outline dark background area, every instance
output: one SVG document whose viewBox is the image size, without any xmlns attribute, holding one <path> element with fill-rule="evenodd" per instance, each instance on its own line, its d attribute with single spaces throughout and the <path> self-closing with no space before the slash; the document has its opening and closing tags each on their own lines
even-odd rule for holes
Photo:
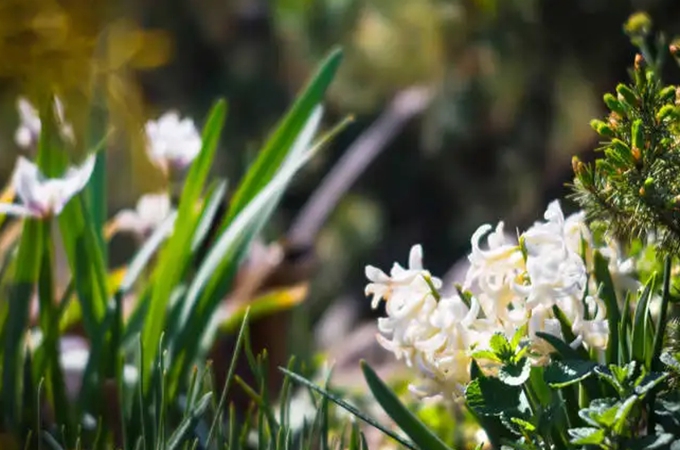
<svg viewBox="0 0 680 450">
<path fill-rule="evenodd" d="M 201 122 L 215 97 L 225 97 L 229 103 L 229 115 L 215 172 L 236 181 L 321 58 L 336 44 L 345 48 L 345 59 L 327 100 L 324 124 L 329 127 L 351 113 L 357 119 L 301 174 L 288 193 L 268 233 L 270 238 L 280 237 L 324 177 L 353 142 L 377 119 L 397 93 L 414 86 L 428 86 L 435 94 L 425 110 L 404 125 L 343 198 L 316 239 L 320 261 L 309 300 L 314 316 L 343 295 L 360 301 L 367 313 L 368 301 L 363 298 L 363 267 L 368 263 L 387 269 L 395 260 L 405 263 L 411 244 L 423 243 L 427 265 L 434 274 L 443 274 L 468 251 L 470 234 L 482 223 L 505 219 L 509 230 L 531 224 L 549 201 L 570 192 L 564 185 L 572 179 L 570 157 L 577 153 L 585 158 L 598 143 L 588 121 L 603 114 L 601 96 L 626 79 L 635 51 L 621 27 L 630 14 L 641 9 L 650 13 L 656 28 L 671 38 L 680 30 L 680 3 L 672 0 L 199 0 L 142 0 L 116 3 L 112 14 L 128 17 L 145 28 L 165 30 L 171 41 L 172 58 L 159 68 L 131 73 L 141 88 L 143 110 L 150 116 L 173 107 Z M 121 138 L 113 158 L 120 164 L 110 180 L 111 211 L 131 205 L 142 192 L 155 189 L 149 169 L 132 163 L 140 151 Z M 17 82 L 3 90 L 1 170 L 6 180 L 16 153 L 12 139 L 16 119 L 14 109 Z M 65 1 L 64 8 L 77 7 L 78 1 Z M 669 64 L 669 81 L 678 72 Z"/>
</svg>

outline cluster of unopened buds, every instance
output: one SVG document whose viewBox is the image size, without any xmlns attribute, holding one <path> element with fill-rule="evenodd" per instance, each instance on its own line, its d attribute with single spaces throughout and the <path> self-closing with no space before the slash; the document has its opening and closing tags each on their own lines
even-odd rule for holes
<svg viewBox="0 0 680 450">
<path fill-rule="evenodd" d="M 529 346 L 532 364 L 545 364 L 553 348 L 547 341 L 537 336 L 538 331 L 564 339 L 560 322 L 554 313 L 554 307 L 559 308 L 569 321 L 576 339 L 569 343 L 573 348 L 582 345 L 599 354 L 606 348 L 609 333 L 605 304 L 599 297 L 594 275 L 594 252 L 598 251 L 607 259 L 611 277 L 617 289 L 637 289 L 637 283 L 632 276 L 634 266 L 632 259 L 624 259 L 616 240 L 605 237 L 603 245 L 597 245 L 582 212 L 565 218 L 559 203 L 555 200 L 547 208 L 543 221 L 536 223 L 515 239 L 505 235 L 502 221 L 495 228 L 488 224 L 483 225 L 472 235 L 468 269 L 462 289 L 455 295 L 442 296 L 442 281 L 423 268 L 421 245 L 411 248 L 408 269 L 395 263 L 389 275 L 374 266 L 366 266 L 366 275 L 370 282 L 366 287 L 366 295 L 373 295 L 372 306 L 377 309 L 381 301 L 385 302 L 386 317 L 379 318 L 379 343 L 420 374 L 418 382 L 409 386 L 413 392 L 422 396 L 440 395 L 450 399 L 458 397 L 470 379 L 470 368 L 474 352 L 489 348 L 489 341 L 494 334 L 500 333 L 511 339 L 518 330 L 525 330 L 525 343 Z"/>
</svg>

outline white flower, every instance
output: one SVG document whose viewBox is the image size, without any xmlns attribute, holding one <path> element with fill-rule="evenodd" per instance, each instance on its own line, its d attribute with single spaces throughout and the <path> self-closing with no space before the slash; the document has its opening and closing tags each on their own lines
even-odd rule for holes
<svg viewBox="0 0 680 450">
<path fill-rule="evenodd" d="M 617 240 L 609 236 L 605 236 L 606 246 L 599 248 L 600 253 L 608 260 L 608 269 L 614 285 L 618 291 L 623 292 L 631 291 L 634 292 L 641 286 L 640 282 L 634 278 L 635 266 L 635 262 L 633 258 L 625 258 Z"/>
<path fill-rule="evenodd" d="M 606 349 L 609 335 L 609 324 L 606 317 L 606 307 L 603 301 L 597 297 L 593 296 L 587 296 L 585 300 L 587 312 L 592 319 L 584 320 L 582 314 L 573 322 L 572 329 L 577 336 L 581 337 L 589 347 L 602 350 Z"/>
<path fill-rule="evenodd" d="M 61 178 L 45 178 L 36 165 L 25 158 L 19 156 L 14 172 L 12 183 L 18 197 L 21 201 L 20 205 L 14 204 L 0 203 L 0 214 L 7 214 L 19 216 L 28 216 L 43 219 L 60 214 L 66 204 L 85 187 L 93 172 L 95 161 L 95 156 L 91 154 L 80 167 L 70 167 Z"/>
<path fill-rule="evenodd" d="M 581 256 L 567 245 L 569 241 L 575 241 L 574 233 L 567 234 L 564 216 L 558 202 L 554 201 L 548 207 L 544 216 L 547 222 L 534 224 L 529 230 L 522 234 L 522 240 L 526 249 L 527 259 L 526 265 L 529 284 L 518 288 L 527 298 L 527 307 L 532 308 L 539 304 L 546 306 L 551 306 L 560 298 L 571 297 L 580 301 L 588 281 L 588 275 L 585 264 Z M 570 224 L 570 228 L 577 228 Z"/>
<path fill-rule="evenodd" d="M 365 287 L 365 295 L 373 294 L 373 299 L 371 304 L 372 308 L 376 308 L 382 298 L 387 301 L 396 293 L 399 295 L 405 294 L 410 295 L 414 293 L 417 295 L 423 295 L 430 292 L 430 288 L 426 280 L 429 279 L 435 289 L 440 288 L 442 283 L 440 279 L 431 276 L 429 272 L 423 269 L 422 262 L 422 247 L 419 245 L 415 245 L 410 249 L 408 270 L 404 268 L 396 262 L 392 268 L 389 276 L 379 269 L 373 266 L 366 266 L 365 271 L 366 276 L 371 282 Z"/>
<path fill-rule="evenodd" d="M 37 111 L 34 107 L 27 99 L 20 97 L 17 101 L 17 106 L 20 122 L 15 134 L 15 141 L 17 145 L 23 148 L 31 148 L 36 145 L 41 133 L 41 120 Z M 63 139 L 69 142 L 74 142 L 75 138 L 72 125 L 66 121 L 65 117 L 63 104 L 60 99 L 55 97 L 54 100 L 54 111 L 59 131 Z"/>
<path fill-rule="evenodd" d="M 485 292 L 495 292 L 503 287 L 509 279 L 513 279 L 516 274 L 524 270 L 524 263 L 519 246 L 515 243 L 508 242 L 503 230 L 504 226 L 503 222 L 499 222 L 494 231 L 488 234 L 487 239 L 488 249 L 483 251 L 480 247 L 480 240 L 492 227 L 488 224 L 482 225 L 476 230 L 471 239 L 472 251 L 468 257 L 470 264 L 464 285 L 467 290 L 474 282 L 478 283 L 480 289 Z"/>
<path fill-rule="evenodd" d="M 511 304 L 519 308 L 517 293 L 512 289 L 514 285 L 525 271 L 525 264 L 520 248 L 516 242 L 510 242 L 504 232 L 504 222 L 499 222 L 493 232 L 489 233 L 486 239 L 488 248 L 484 251 L 480 247 L 480 242 L 483 236 L 493 228 L 488 224 L 480 226 L 471 237 L 472 252 L 468 257 L 470 264 L 463 287 L 464 289 L 477 288 L 479 300 L 487 317 L 492 320 L 509 320 L 507 307 Z"/>
<path fill-rule="evenodd" d="M 143 235 L 150 233 L 168 217 L 172 211 L 171 201 L 169 195 L 164 192 L 143 195 L 138 201 L 134 210 L 128 209 L 120 211 L 116 216 L 115 221 L 117 230 L 122 231 L 127 231 Z"/>
<path fill-rule="evenodd" d="M 457 296 L 439 298 L 437 290 L 441 285 L 441 281 L 422 268 L 422 247 L 416 245 L 411 249 L 408 270 L 395 263 L 389 276 L 373 266 L 366 267 L 366 274 L 371 282 L 366 288 L 366 295 L 373 295 L 372 305 L 376 308 L 382 298 L 386 300 L 386 316 L 377 320 L 380 333 L 377 337 L 380 344 L 408 366 L 418 371 L 421 376 L 420 381 L 411 385 L 410 390 L 420 396 L 431 396 L 443 394 L 448 397 L 456 397 L 462 393 L 464 385 L 469 381 L 470 349 L 481 340 L 481 330 L 477 329 L 480 306 L 475 299 L 470 308 Z"/>
<path fill-rule="evenodd" d="M 560 323 L 558 319 L 554 318 L 551 309 L 543 305 L 540 305 L 531 310 L 531 315 L 528 321 L 528 328 L 527 332 L 531 340 L 532 350 L 537 354 L 546 356 L 554 350 L 552 346 L 545 340 L 537 336 L 537 332 L 549 334 L 561 339 L 563 338 Z M 539 358 L 538 363 L 544 362 Z"/>
<path fill-rule="evenodd" d="M 149 156 L 154 163 L 165 168 L 184 169 L 194 160 L 201 150 L 202 144 L 201 138 L 192 120 L 187 117 L 181 120 L 177 112 L 172 111 L 164 114 L 157 121 L 148 121 L 145 126 L 147 141 L 147 149 Z"/>
</svg>

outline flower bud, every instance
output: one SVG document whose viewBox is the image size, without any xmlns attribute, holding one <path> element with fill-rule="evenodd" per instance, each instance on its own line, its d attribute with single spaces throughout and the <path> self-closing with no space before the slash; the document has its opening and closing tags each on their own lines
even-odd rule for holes
<svg viewBox="0 0 680 450">
<path fill-rule="evenodd" d="M 638 147 L 634 147 L 631 149 L 631 153 L 634 160 L 636 164 L 640 162 L 642 156 L 641 153 L 640 149 Z"/>
<path fill-rule="evenodd" d="M 671 43 L 669 46 L 669 50 L 672 56 L 676 58 L 680 58 L 680 38 L 676 37 Z"/>
<path fill-rule="evenodd" d="M 605 149 L 605 155 L 612 160 L 614 164 L 614 168 L 619 168 L 622 166 L 628 166 L 634 162 L 634 161 L 630 147 L 622 141 L 618 139 L 613 139 L 610 146 Z"/>
<path fill-rule="evenodd" d="M 573 156 L 572 159 L 572 167 L 574 172 L 576 176 L 580 176 L 582 173 L 584 169 L 584 165 L 582 161 L 577 157 L 579 156 Z"/>
<path fill-rule="evenodd" d="M 641 120 L 639 118 L 633 122 L 631 130 L 632 143 L 633 147 L 639 148 L 644 148 L 645 144 L 644 137 L 644 133 Z"/>
<path fill-rule="evenodd" d="M 630 87 L 624 84 L 619 84 L 616 89 L 618 96 L 618 100 L 623 103 L 624 103 L 630 107 L 638 106 L 639 101 L 636 95 Z"/>
<path fill-rule="evenodd" d="M 656 115 L 657 122 L 661 122 L 667 119 L 674 120 L 678 118 L 678 107 L 671 105 L 665 105 L 659 109 Z"/>
<path fill-rule="evenodd" d="M 601 136 L 610 138 L 614 136 L 614 132 L 611 127 L 601 120 L 593 119 L 590 123 L 591 127 Z"/>
<path fill-rule="evenodd" d="M 659 97 L 662 102 L 670 102 L 675 100 L 676 96 L 676 92 L 677 88 L 676 87 L 671 85 L 672 86 L 667 86 L 660 91 L 659 93 Z"/>
<path fill-rule="evenodd" d="M 626 112 L 624 107 L 619 100 L 610 93 L 604 95 L 603 99 L 608 108 L 620 116 L 625 116 Z"/>
<path fill-rule="evenodd" d="M 624 25 L 624 32 L 628 35 L 632 37 L 646 36 L 650 33 L 652 26 L 652 22 L 651 17 L 646 13 L 642 12 L 638 12 L 631 15 L 628 19 Z"/>
<path fill-rule="evenodd" d="M 639 72 L 643 67 L 645 60 L 644 62 L 644 58 L 641 54 L 637 53 L 635 57 L 634 62 L 634 68 L 636 72 Z"/>
</svg>

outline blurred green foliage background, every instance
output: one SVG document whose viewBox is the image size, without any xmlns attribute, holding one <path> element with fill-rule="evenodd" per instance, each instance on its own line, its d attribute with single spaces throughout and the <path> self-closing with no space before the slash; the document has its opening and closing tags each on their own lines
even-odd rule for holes
<svg viewBox="0 0 680 450">
<path fill-rule="evenodd" d="M 356 139 L 376 120 L 396 94 L 412 86 L 427 86 L 435 94 L 424 112 L 404 125 L 339 203 L 316 241 L 320 263 L 308 304 L 314 318 L 334 300 L 346 296 L 358 300 L 367 314 L 368 303 L 363 297 L 363 266 L 368 263 L 387 268 L 395 260 L 403 261 L 412 243 L 423 243 L 429 269 L 442 275 L 468 250 L 470 233 L 482 222 L 505 219 L 509 230 L 532 222 L 551 199 L 565 195 L 571 176 L 570 156 L 590 151 L 598 142 L 587 122 L 603 113 L 600 97 L 625 78 L 635 52 L 621 28 L 628 15 L 640 9 L 649 12 L 658 28 L 672 36 L 679 31 L 680 3 L 673 0 L 141 0 L 134 1 L 68 0 L 4 0 L 0 9 L 0 78 L 0 179 L 8 179 L 17 150 L 13 140 L 16 96 L 25 93 L 27 73 L 15 69 L 35 57 L 44 63 L 46 55 L 20 52 L 9 44 L 18 42 L 21 50 L 21 20 L 36 28 L 35 12 L 50 7 L 88 25 L 88 36 L 96 36 L 113 18 L 124 19 L 143 28 L 163 32 L 169 46 L 131 34 L 110 44 L 129 64 L 117 79 L 120 105 L 134 119 L 119 121 L 114 148 L 109 155 L 118 169 L 110 175 L 111 211 L 133 204 L 141 193 L 155 189 L 161 179 L 143 160 L 135 134 L 144 119 L 174 107 L 201 122 L 215 97 L 225 97 L 231 107 L 215 171 L 237 179 L 254 157 L 254 153 L 318 61 L 335 44 L 345 47 L 345 59 L 326 103 L 326 125 L 331 125 L 351 113 L 356 121 L 296 180 L 269 232 L 272 239 L 281 236 L 323 178 Z M 46 42 L 56 48 L 51 34 L 60 27 L 47 19 Z M 74 66 L 64 65 L 63 77 L 77 77 Z M 89 8 L 93 15 L 73 13 Z M 64 48 L 75 51 L 66 39 Z"/>
</svg>

